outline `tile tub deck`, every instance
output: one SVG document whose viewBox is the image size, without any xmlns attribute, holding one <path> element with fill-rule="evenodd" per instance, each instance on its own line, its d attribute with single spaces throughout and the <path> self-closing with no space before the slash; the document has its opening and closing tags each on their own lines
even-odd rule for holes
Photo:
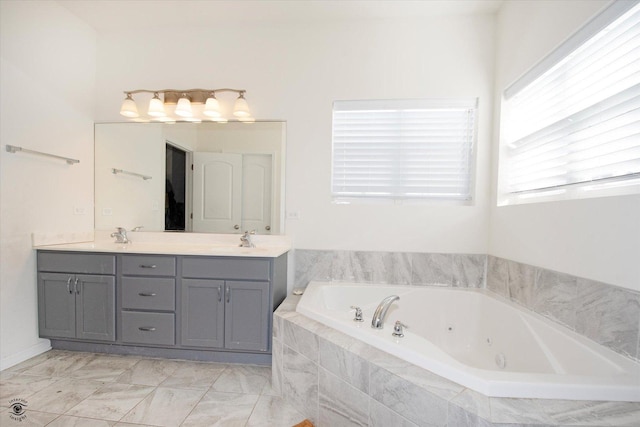
<svg viewBox="0 0 640 427">
<path fill-rule="evenodd" d="M 488 397 L 404 361 L 297 313 L 295 309 L 300 296 L 289 296 L 274 313 L 272 379 L 273 392 L 295 407 L 319 427 L 334 426 L 542 426 L 640 426 L 640 403 L 502 398 Z"/>
</svg>

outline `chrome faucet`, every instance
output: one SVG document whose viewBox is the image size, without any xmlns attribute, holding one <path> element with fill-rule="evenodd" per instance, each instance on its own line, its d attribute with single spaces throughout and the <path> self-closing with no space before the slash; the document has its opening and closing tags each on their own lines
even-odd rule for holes
<svg viewBox="0 0 640 427">
<path fill-rule="evenodd" d="M 382 329 L 387 312 L 393 302 L 400 299 L 400 297 L 396 295 L 392 295 L 383 299 L 375 310 L 371 324 L 372 328 L 378 329 Z"/>
<path fill-rule="evenodd" d="M 126 229 L 122 227 L 117 227 L 116 232 L 112 233 L 111 232 L 111 237 L 113 237 L 116 239 L 115 243 L 122 243 L 126 244 L 131 242 L 128 238 Z"/>
<path fill-rule="evenodd" d="M 252 232 L 246 231 L 245 231 L 243 235 L 239 238 L 241 242 L 239 246 L 242 247 L 251 247 L 251 248 L 255 247 L 255 245 L 252 240 L 251 236 L 255 234 L 255 230 L 250 231 Z"/>
</svg>

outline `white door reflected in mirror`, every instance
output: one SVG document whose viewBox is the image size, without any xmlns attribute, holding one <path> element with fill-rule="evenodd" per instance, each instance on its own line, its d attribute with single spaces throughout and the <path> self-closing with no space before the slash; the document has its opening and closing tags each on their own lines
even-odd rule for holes
<svg viewBox="0 0 640 427">
<path fill-rule="evenodd" d="M 193 232 L 230 233 L 236 232 L 234 226 L 241 224 L 242 187 L 242 155 L 233 153 L 214 153 L 194 152 L 193 157 L 194 170 L 193 179 Z"/>
</svg>

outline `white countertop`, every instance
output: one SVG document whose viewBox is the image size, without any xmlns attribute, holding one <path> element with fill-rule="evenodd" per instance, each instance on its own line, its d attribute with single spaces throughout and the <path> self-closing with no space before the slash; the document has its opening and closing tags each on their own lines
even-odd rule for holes
<svg viewBox="0 0 640 427">
<path fill-rule="evenodd" d="M 43 250 L 89 252 L 183 255 L 218 256 L 275 258 L 289 251 L 291 247 L 289 239 L 285 236 L 270 236 L 264 235 L 252 236 L 256 248 L 239 247 L 239 235 L 227 235 L 186 233 L 138 232 L 132 232 L 128 233 L 131 243 L 125 244 L 117 243 L 105 232 L 95 231 L 95 240 L 91 241 L 69 243 L 41 244 L 33 245 L 34 249 Z"/>
</svg>

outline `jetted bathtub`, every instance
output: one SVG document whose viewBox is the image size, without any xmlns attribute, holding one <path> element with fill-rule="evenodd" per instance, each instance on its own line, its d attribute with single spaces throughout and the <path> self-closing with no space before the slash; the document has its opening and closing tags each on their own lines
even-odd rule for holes
<svg viewBox="0 0 640 427">
<path fill-rule="evenodd" d="M 485 290 L 452 288 L 310 282 L 296 308 L 299 313 L 464 386 L 491 397 L 536 398 L 579 400 L 640 401 L 640 365 L 559 325 L 509 302 L 494 297 Z M 384 298 L 391 295 L 397 295 L 401 298 L 391 305 L 382 330 L 370 327 L 374 310 Z M 391 336 L 397 319 L 407 325 L 402 338 Z M 352 305 L 362 308 L 364 322 L 355 322 Z"/>
</svg>

